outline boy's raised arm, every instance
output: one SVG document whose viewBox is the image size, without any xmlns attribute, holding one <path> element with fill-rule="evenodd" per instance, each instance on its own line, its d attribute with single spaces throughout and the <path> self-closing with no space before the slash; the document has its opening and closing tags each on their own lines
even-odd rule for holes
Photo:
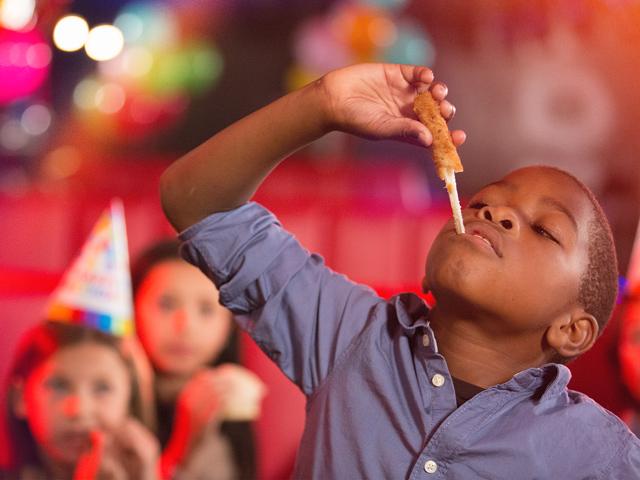
<svg viewBox="0 0 640 480">
<path fill-rule="evenodd" d="M 412 106 L 417 92 L 429 88 L 434 78 L 429 68 L 404 65 L 361 64 L 334 71 L 301 89 L 284 96 L 226 128 L 170 166 L 161 178 L 161 199 L 165 213 L 176 230 L 180 231 L 213 213 L 233 209 L 248 201 L 263 180 L 274 167 L 288 155 L 332 130 L 340 130 L 370 139 L 394 138 L 427 147 L 431 142 L 431 133 L 416 119 Z M 445 85 L 433 89 L 434 96 L 441 101 L 442 116 L 449 118 L 454 111 L 453 106 L 444 100 L 447 92 Z M 464 141 L 464 132 L 452 132 L 454 142 L 459 145 Z"/>
</svg>

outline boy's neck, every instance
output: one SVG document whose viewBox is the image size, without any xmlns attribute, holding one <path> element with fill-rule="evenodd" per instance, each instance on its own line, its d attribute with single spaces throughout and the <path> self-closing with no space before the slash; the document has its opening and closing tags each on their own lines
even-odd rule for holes
<svg viewBox="0 0 640 480">
<path fill-rule="evenodd" d="M 520 336 L 505 336 L 497 338 L 493 333 L 483 332 L 479 319 L 468 319 L 445 314 L 436 308 L 431 311 L 430 322 L 436 338 L 439 352 L 446 360 L 451 376 L 480 387 L 487 388 L 508 381 L 513 375 L 528 368 L 540 366 L 548 361 L 543 351 L 539 348 L 540 342 L 536 340 L 535 334 L 524 334 Z"/>
</svg>

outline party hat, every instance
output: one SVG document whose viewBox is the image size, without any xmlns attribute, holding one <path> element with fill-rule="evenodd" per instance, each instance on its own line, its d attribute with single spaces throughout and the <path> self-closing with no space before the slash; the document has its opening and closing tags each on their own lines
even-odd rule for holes
<svg viewBox="0 0 640 480">
<path fill-rule="evenodd" d="M 47 319 L 54 321 L 82 324 L 119 336 L 127 335 L 133 332 L 132 296 L 125 222 L 123 204 L 118 200 L 112 200 L 110 208 L 106 209 L 92 230 L 79 255 L 64 275 L 60 284 L 53 294 L 48 308 Z"/>
<path fill-rule="evenodd" d="M 628 296 L 636 296 L 640 295 L 640 223 L 639 223 L 634 243 L 626 276 L 626 287 L 625 289 Z"/>
</svg>

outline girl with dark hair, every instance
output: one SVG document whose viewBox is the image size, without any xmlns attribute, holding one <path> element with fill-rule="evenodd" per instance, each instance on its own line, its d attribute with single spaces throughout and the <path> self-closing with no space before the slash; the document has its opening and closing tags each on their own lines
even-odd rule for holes
<svg viewBox="0 0 640 480">
<path fill-rule="evenodd" d="M 142 417 L 142 407 L 131 357 L 123 351 L 120 339 L 95 329 L 81 325 L 45 321 L 26 333 L 19 345 L 9 371 L 5 410 L 10 451 L 9 465 L 2 465 L 2 478 L 29 479 L 81 479 L 108 478 L 154 480 L 158 478 L 159 447 L 157 441 L 138 419 Z"/>
<path fill-rule="evenodd" d="M 142 345 L 155 371 L 155 388 L 158 437 L 163 448 L 162 469 L 164 478 L 195 478 L 215 480 L 254 479 L 256 473 L 255 450 L 250 421 L 257 417 L 265 387 L 255 375 L 239 365 L 237 330 L 233 323 L 231 312 L 219 305 L 217 289 L 200 271 L 180 258 L 177 241 L 163 241 L 147 249 L 133 265 L 132 278 L 136 316 L 136 329 Z"/>
</svg>

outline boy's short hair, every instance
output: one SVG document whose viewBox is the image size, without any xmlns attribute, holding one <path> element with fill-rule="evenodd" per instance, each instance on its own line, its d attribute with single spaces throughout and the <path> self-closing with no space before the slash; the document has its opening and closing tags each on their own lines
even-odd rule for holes
<svg viewBox="0 0 640 480">
<path fill-rule="evenodd" d="M 565 175 L 573 180 L 582 190 L 591 201 L 593 216 L 588 226 L 588 265 L 580 280 L 578 301 L 587 312 L 596 318 L 599 328 L 599 335 L 603 332 L 611 316 L 616 303 L 618 288 L 618 266 L 615 245 L 611 229 L 605 213 L 592 191 L 575 176 L 564 170 L 554 167 L 548 167 Z"/>
</svg>

